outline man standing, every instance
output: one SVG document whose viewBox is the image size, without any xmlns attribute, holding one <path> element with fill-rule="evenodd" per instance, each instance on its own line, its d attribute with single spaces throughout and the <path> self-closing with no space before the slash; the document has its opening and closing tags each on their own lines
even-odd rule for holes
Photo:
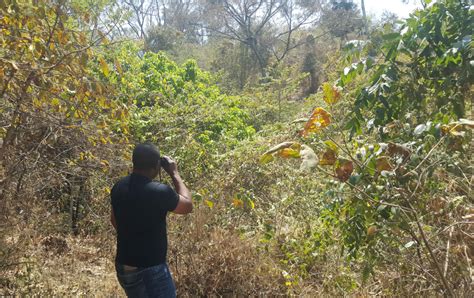
<svg viewBox="0 0 474 298">
<path fill-rule="evenodd" d="M 158 148 L 150 143 L 143 143 L 136 146 L 133 152 L 133 173 L 117 182 L 111 190 L 111 200 L 112 206 L 111 221 L 117 232 L 117 244 L 116 265 L 117 277 L 128 297 L 176 297 L 176 290 L 166 262 L 167 244 L 166 216 L 169 211 L 179 214 L 186 214 L 192 212 L 192 202 L 190 192 L 179 175 L 176 162 L 167 156 L 161 157 Z M 161 167 L 170 175 L 176 191 L 167 185 L 152 181 L 159 173 Z"/>
</svg>

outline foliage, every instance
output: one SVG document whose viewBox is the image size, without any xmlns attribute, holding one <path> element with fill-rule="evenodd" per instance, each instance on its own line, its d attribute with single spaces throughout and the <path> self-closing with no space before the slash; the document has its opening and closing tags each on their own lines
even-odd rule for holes
<svg viewBox="0 0 474 298">
<path fill-rule="evenodd" d="M 218 17 L 200 1 L 71 1 L 5 1 L 0 4 L 0 43 L 0 112 L 1 162 L 0 175 L 0 271 L 0 287 L 4 294 L 35 295 L 121 295 L 113 273 L 114 235 L 109 223 L 110 205 L 108 198 L 111 184 L 130 169 L 130 152 L 134 143 L 147 140 L 157 143 L 163 153 L 176 158 L 186 183 L 193 191 L 194 213 L 185 217 L 169 215 L 169 261 L 180 295 L 230 295 L 360 296 L 463 295 L 472 291 L 472 171 L 470 151 L 473 123 L 469 114 L 472 82 L 472 14 L 464 1 L 445 0 L 434 2 L 397 26 L 391 24 L 370 33 L 370 40 L 352 40 L 341 48 L 336 37 L 347 39 L 360 29 L 356 10 L 323 12 L 322 24 L 294 26 L 305 19 L 291 20 L 305 10 L 289 11 L 292 5 L 314 5 L 315 1 L 266 1 L 267 5 L 278 4 L 279 17 L 295 30 L 289 33 L 271 19 L 254 45 L 263 57 L 265 76 L 260 78 L 254 69 L 261 69 L 246 40 L 233 43 L 208 30 L 209 20 L 194 16 Z M 151 9 L 162 3 L 163 9 L 155 14 L 133 9 L 140 2 Z M 132 30 L 144 40 L 127 41 L 116 38 Z M 347 15 L 343 22 L 328 15 Z M 226 25 L 214 19 L 217 30 Z M 201 67 L 187 57 L 196 56 Z M 319 87 L 321 92 L 304 97 Z M 311 92 L 305 91 L 309 79 Z M 239 28 L 235 23 L 226 29 Z"/>
<path fill-rule="evenodd" d="M 337 89 L 331 89 L 329 84 L 323 84 L 324 99 L 329 106 L 330 114 L 320 107 L 315 108 L 302 132 L 302 141 L 321 148 L 318 171 L 337 179 L 332 181 L 333 186 L 328 185 L 328 201 L 322 221 L 337 228 L 340 232 L 339 240 L 348 260 L 360 265 L 364 279 L 375 273 L 376 266 L 397 266 L 401 260 L 392 252 L 418 250 L 418 258 L 410 258 L 410 262 L 423 266 L 425 258 L 430 264 L 429 279 L 436 282 L 441 292 L 453 295 L 455 289 L 461 293 L 470 287 L 464 278 L 470 272 L 463 255 L 451 256 L 456 274 L 447 274 L 451 244 L 463 247 L 466 243 L 452 239 L 452 235 L 443 235 L 450 223 L 462 221 L 473 205 L 469 177 L 472 167 L 461 162 L 468 156 L 473 121 L 458 118 L 464 114 L 463 110 L 473 78 L 470 63 L 472 56 L 470 37 L 467 33 L 472 31 L 472 18 L 466 3 L 448 0 L 435 2 L 425 10 L 417 12 L 405 21 L 400 32 L 387 35 L 381 49 L 384 60 L 374 64 L 374 58 L 365 58 L 344 70 L 338 82 L 341 87 L 347 86 L 357 75 L 367 71 L 371 78 L 368 84 L 363 81 L 356 91 L 356 99 L 352 107 L 346 102 L 332 100 Z M 297 157 L 299 152 L 285 154 L 281 151 L 280 157 Z M 468 228 L 468 223 L 456 227 L 460 232 Z M 408 269 L 418 273 L 418 267 L 406 264 Z M 354 115 L 347 125 L 343 125 L 348 115 Z M 440 261 L 442 254 L 445 258 L 444 272 Z M 262 158 L 263 162 L 269 162 L 268 152 Z M 347 131 L 358 135 L 347 139 Z M 293 148 L 300 143 L 288 142 Z M 286 145 L 275 150 L 288 150 Z M 442 207 L 437 202 L 443 197 Z M 433 213 L 443 217 L 442 222 Z"/>
<path fill-rule="evenodd" d="M 362 112 L 370 109 L 373 125 L 378 126 L 396 120 L 400 120 L 408 113 L 414 110 L 419 111 L 417 117 L 420 122 L 446 115 L 452 119 L 465 116 L 465 96 L 473 82 L 472 65 L 473 55 L 472 46 L 473 18 L 468 1 L 437 1 L 425 9 L 412 14 L 403 24 L 398 31 L 383 35 L 384 42 L 382 49 L 383 63 L 373 64 L 371 57 L 366 58 L 344 71 L 339 82 L 340 86 L 348 84 L 355 75 L 365 70 L 370 70 L 370 84 L 362 88 L 356 96 L 355 107 L 355 115 L 350 122 L 351 127 L 360 133 L 362 122 L 367 115 Z"/>
<path fill-rule="evenodd" d="M 0 61 L 1 105 L 0 109 L 2 114 L 0 135 L 2 139 L 1 153 L 2 171 L 2 196 L 6 196 L 7 201 L 31 197 L 45 197 L 58 202 L 62 197 L 58 193 L 64 192 L 63 200 L 71 203 L 71 225 L 75 230 L 82 202 L 89 200 L 87 193 L 87 180 L 95 174 L 108 172 L 111 144 L 126 141 L 126 134 L 117 139 L 116 128 L 125 128 L 128 124 L 128 109 L 115 101 L 113 88 L 97 79 L 89 67 L 95 63 L 96 47 L 104 41 L 103 37 L 92 36 L 86 31 L 79 30 L 74 19 L 67 14 L 70 7 L 65 4 L 47 0 L 35 5 L 25 1 L 8 1 L 1 4 L 1 38 L 2 47 Z M 89 20 L 85 14 L 80 20 L 84 24 L 88 24 Z M 75 189 L 79 189 L 84 193 L 78 196 Z M 101 63 L 105 76 L 109 75 Z"/>
<path fill-rule="evenodd" d="M 129 106 L 131 110 L 131 132 L 136 141 L 150 140 L 162 145 L 163 152 L 175 156 L 185 165 L 187 172 L 193 173 L 193 177 L 198 177 L 215 162 L 213 156 L 221 154 L 237 145 L 239 141 L 252 137 L 255 133 L 255 129 L 252 125 L 249 113 L 245 105 L 238 97 L 222 94 L 216 85 L 212 76 L 198 67 L 195 61 L 190 60 L 179 66 L 168 58 L 163 52 L 155 53 L 147 52 L 141 58 L 139 49 L 136 44 L 126 43 L 107 59 L 111 62 L 116 60 L 116 67 L 120 64 L 121 72 L 116 72 L 107 79 L 120 91 L 122 100 L 132 102 Z"/>
</svg>

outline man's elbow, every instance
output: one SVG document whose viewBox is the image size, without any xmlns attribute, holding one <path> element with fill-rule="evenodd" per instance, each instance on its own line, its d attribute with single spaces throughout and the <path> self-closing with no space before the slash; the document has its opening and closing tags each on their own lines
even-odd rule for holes
<svg viewBox="0 0 474 298">
<path fill-rule="evenodd" d="M 186 203 L 184 207 L 183 213 L 181 214 L 187 214 L 192 212 L 193 210 L 193 205 L 191 201 L 190 201 Z"/>
<path fill-rule="evenodd" d="M 187 199 L 180 199 L 180 200 L 177 207 L 176 208 L 173 212 L 177 214 L 186 214 L 191 213 L 193 209 L 193 205 L 191 200 Z"/>
</svg>

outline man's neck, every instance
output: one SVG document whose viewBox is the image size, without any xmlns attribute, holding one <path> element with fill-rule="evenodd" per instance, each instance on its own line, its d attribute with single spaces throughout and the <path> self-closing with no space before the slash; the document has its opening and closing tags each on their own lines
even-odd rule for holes
<svg viewBox="0 0 474 298">
<path fill-rule="evenodd" d="M 152 171 L 144 170 L 133 169 L 133 173 L 139 175 L 149 178 L 151 180 L 153 180 L 154 177 L 151 172 Z"/>
</svg>

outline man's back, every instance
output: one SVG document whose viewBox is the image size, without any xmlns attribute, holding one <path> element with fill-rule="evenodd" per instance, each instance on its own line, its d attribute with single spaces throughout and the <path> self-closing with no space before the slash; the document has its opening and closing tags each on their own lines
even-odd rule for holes
<svg viewBox="0 0 474 298">
<path fill-rule="evenodd" d="M 178 203 L 179 198 L 175 191 L 167 185 L 153 182 L 150 178 L 134 173 L 118 181 L 114 186 L 111 192 L 112 205 L 117 225 L 117 254 L 116 259 L 117 263 L 122 264 L 139 267 L 148 267 L 164 263 L 166 262 L 167 241 L 166 228 L 166 213 L 175 209 Z"/>
<path fill-rule="evenodd" d="M 117 243 L 116 268 L 117 278 L 128 297 L 176 297 L 176 289 L 166 259 L 167 246 L 166 217 L 168 211 L 172 211 L 176 214 L 186 214 L 192 211 L 192 205 L 191 193 L 184 183 L 179 173 L 176 162 L 168 156 L 161 157 L 158 148 L 150 143 L 142 143 L 135 147 L 132 155 L 133 173 L 117 182 L 111 190 L 111 222 L 117 232 Z M 161 168 L 169 175 L 175 188 L 176 192 L 168 186 L 151 181 L 159 175 Z"/>
</svg>

